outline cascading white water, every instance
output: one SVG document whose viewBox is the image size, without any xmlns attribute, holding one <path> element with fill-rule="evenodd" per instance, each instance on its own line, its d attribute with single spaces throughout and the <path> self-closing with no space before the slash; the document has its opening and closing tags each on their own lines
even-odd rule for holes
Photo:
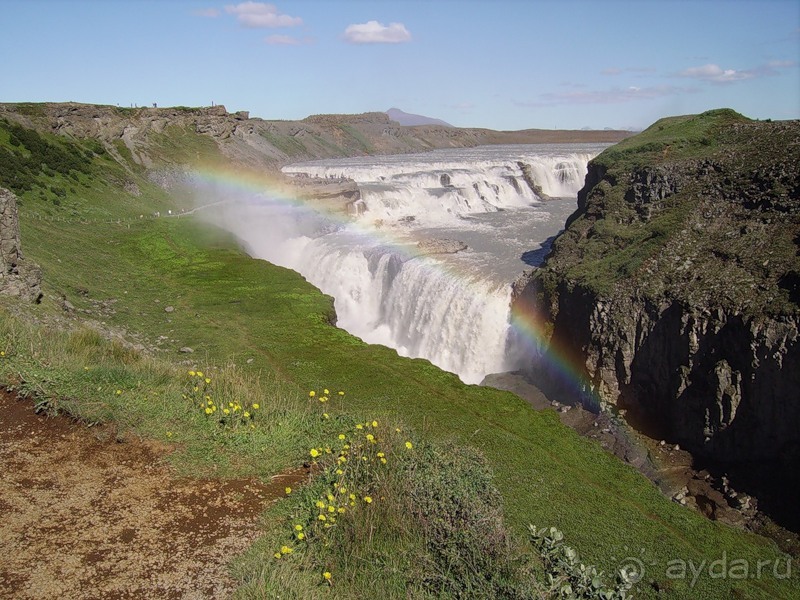
<svg viewBox="0 0 800 600">
<path fill-rule="evenodd" d="M 602 149 L 598 146 L 574 145 L 568 148 L 558 146 L 492 147 L 413 155 L 335 160 L 288 166 L 283 171 L 300 176 L 354 179 L 362 194 L 361 212 L 347 222 L 333 222 L 268 199 L 233 205 L 221 216 L 222 224 L 242 238 L 252 255 L 298 271 L 321 290 L 335 298 L 338 325 L 367 342 L 392 346 L 402 355 L 426 358 L 441 368 L 456 373 L 467 383 L 479 383 L 486 374 L 520 368 L 518 352 L 508 347 L 511 282 L 526 266 L 541 260 L 543 251 L 537 253 L 560 229 L 575 206 L 575 194 L 582 184 L 588 160 Z M 419 239 L 459 239 L 469 248 L 456 254 L 424 254 L 416 247 Z M 567 198 L 540 202 L 525 179 L 522 164 L 546 196 Z"/>
<path fill-rule="evenodd" d="M 382 222 L 386 221 L 411 220 L 423 225 L 439 225 L 467 215 L 529 206 L 540 201 L 531 185 L 537 186 L 547 197 L 573 197 L 582 186 L 588 162 L 597 152 L 541 152 L 520 150 L 531 146 L 498 146 L 433 152 L 426 154 L 342 159 L 335 161 L 313 161 L 283 167 L 283 173 L 295 176 L 307 176 L 325 179 L 351 179 L 358 184 L 362 198 L 355 206 L 359 217 Z"/>
</svg>

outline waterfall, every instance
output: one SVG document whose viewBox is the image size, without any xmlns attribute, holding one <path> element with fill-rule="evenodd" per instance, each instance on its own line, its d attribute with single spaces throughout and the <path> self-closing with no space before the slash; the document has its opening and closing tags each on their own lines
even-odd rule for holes
<svg viewBox="0 0 800 600">
<path fill-rule="evenodd" d="M 285 166 L 285 173 L 318 178 L 352 179 L 360 186 L 362 207 L 349 219 L 321 218 L 270 197 L 228 206 L 216 221 L 240 237 L 250 254 L 297 271 L 324 292 L 334 297 L 338 325 L 367 342 L 394 347 L 401 355 L 425 358 L 445 370 L 458 374 L 466 383 L 479 383 L 487 374 L 517 369 L 521 358 L 509 345 L 513 342 L 509 321 L 511 282 L 530 262 L 530 257 L 562 228 L 567 215 L 574 209 L 576 192 L 582 185 L 588 160 L 600 150 L 595 148 L 566 151 L 562 148 L 503 147 L 442 151 L 416 155 L 342 159 Z M 418 240 L 441 237 L 463 241 L 467 249 L 456 254 L 427 254 L 418 250 Z M 539 199 L 526 178 L 532 178 L 548 200 Z"/>
</svg>

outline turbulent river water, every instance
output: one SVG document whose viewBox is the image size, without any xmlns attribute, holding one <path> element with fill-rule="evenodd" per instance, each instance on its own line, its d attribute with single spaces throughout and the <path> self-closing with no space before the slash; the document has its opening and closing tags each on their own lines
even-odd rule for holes
<svg viewBox="0 0 800 600">
<path fill-rule="evenodd" d="M 299 204 L 263 195 L 228 205 L 222 223 L 242 239 L 251 255 L 298 271 L 321 290 L 334 297 L 339 326 L 366 341 L 393 347 L 402 355 L 425 358 L 469 383 L 479 383 L 487 374 L 520 369 L 528 359 L 510 331 L 511 284 L 526 269 L 541 263 L 551 242 L 576 207 L 576 194 L 583 184 L 588 161 L 606 146 L 595 144 L 558 144 L 501 146 L 440 150 L 427 153 L 314 161 L 286 166 L 283 173 L 300 178 L 352 179 L 358 186 L 361 198 L 351 205 L 348 217 L 323 216 Z"/>
</svg>

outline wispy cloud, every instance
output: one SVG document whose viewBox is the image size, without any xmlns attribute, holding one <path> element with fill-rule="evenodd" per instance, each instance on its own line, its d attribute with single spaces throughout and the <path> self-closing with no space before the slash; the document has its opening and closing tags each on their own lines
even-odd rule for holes
<svg viewBox="0 0 800 600">
<path fill-rule="evenodd" d="M 227 13 L 235 15 L 239 23 L 245 27 L 252 28 L 267 28 L 290 27 L 301 25 L 303 22 L 300 17 L 293 17 L 279 12 L 276 6 L 260 2 L 247 1 L 234 5 L 228 5 L 224 8 Z"/>
<path fill-rule="evenodd" d="M 681 77 L 690 78 L 717 84 L 727 84 L 766 76 L 777 75 L 780 69 L 792 67 L 796 64 L 794 61 L 771 61 L 751 69 L 742 70 L 730 69 L 725 69 L 715 64 L 711 63 L 696 67 L 691 67 L 678 73 L 677 76 Z"/>
<path fill-rule="evenodd" d="M 351 24 L 345 29 L 344 36 L 345 41 L 355 44 L 384 43 L 401 43 L 411 41 L 411 34 L 402 23 L 390 23 L 387 27 L 377 21 L 372 20 L 362 24 Z"/>
<path fill-rule="evenodd" d="M 197 16 L 209 18 L 215 18 L 220 15 L 220 11 L 215 8 L 208 8 L 204 9 L 200 9 L 193 11 L 193 15 Z"/>
<path fill-rule="evenodd" d="M 635 86 L 610 88 L 602 90 L 573 91 L 546 93 L 540 95 L 535 101 L 515 101 L 516 105 L 530 107 L 536 107 L 566 105 L 618 104 L 641 100 L 648 100 L 681 94 L 697 92 L 695 88 L 664 85 L 659 86 L 639 87 Z"/>
</svg>

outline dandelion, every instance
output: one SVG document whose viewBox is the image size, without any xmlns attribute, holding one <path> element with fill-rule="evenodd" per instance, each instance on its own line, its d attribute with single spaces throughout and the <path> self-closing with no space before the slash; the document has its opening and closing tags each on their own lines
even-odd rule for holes
<svg viewBox="0 0 800 600">
<path fill-rule="evenodd" d="M 213 412 L 212 408 L 210 407 L 206 407 L 205 409 L 205 413 L 208 415 L 212 414 Z"/>
<path fill-rule="evenodd" d="M 356 429 L 361 430 L 363 429 L 363 425 L 361 424 L 357 424 L 356 427 Z"/>
<path fill-rule="evenodd" d="M 326 521 L 327 519 L 326 515 L 324 514 L 319 514 L 318 519 L 318 520 L 322 521 Z"/>
<path fill-rule="evenodd" d="M 378 427 L 378 423 L 375 419 L 372 423 L 372 427 L 375 428 L 377 428 Z"/>
<path fill-rule="evenodd" d="M 257 403 L 253 403 L 252 405 L 252 409 L 254 410 L 258 410 L 260 407 L 261 406 Z"/>
<path fill-rule="evenodd" d="M 373 435 L 371 434 L 367 434 L 366 437 L 367 441 L 372 442 L 374 442 L 375 439 Z"/>
<path fill-rule="evenodd" d="M 410 441 L 406 441 L 405 443 L 405 447 L 410 450 L 411 449 L 413 449 L 413 445 Z"/>
<path fill-rule="evenodd" d="M 346 438 L 347 437 L 343 434 L 339 434 L 338 437 L 339 440 L 345 440 Z"/>
<path fill-rule="evenodd" d="M 328 389 L 324 389 L 323 392 L 325 396 L 329 395 L 329 393 L 330 393 Z"/>
<path fill-rule="evenodd" d="M 230 414 L 230 410 L 228 408 L 226 408 L 222 410 L 225 415 L 229 415 Z"/>
<path fill-rule="evenodd" d="M 316 396 L 316 392 L 312 390 L 312 391 L 309 392 L 309 397 L 313 397 L 312 398 Z"/>
<path fill-rule="evenodd" d="M 287 495 L 291 494 L 292 490 L 292 488 L 290 487 L 286 487 L 285 490 L 286 495 Z"/>
<path fill-rule="evenodd" d="M 319 451 L 315 448 L 310 450 L 310 454 L 312 458 L 315 458 L 319 456 L 320 455 Z"/>
<path fill-rule="evenodd" d="M 195 371 L 191 370 L 189 371 L 188 372 L 189 376 L 194 377 L 195 375 Z"/>
<path fill-rule="evenodd" d="M 122 394 L 122 390 L 118 389 L 117 389 L 115 393 L 117 394 L 115 395 L 120 395 Z"/>
<path fill-rule="evenodd" d="M 296 524 L 294 527 L 295 530 L 298 531 L 303 531 L 303 526 L 300 524 Z"/>
<path fill-rule="evenodd" d="M 278 552 L 275 553 L 274 556 L 276 559 L 280 559 L 282 556 L 282 555 L 279 550 Z"/>
<path fill-rule="evenodd" d="M 280 550 L 281 554 L 290 554 L 293 552 L 292 548 L 289 547 L 285 545 L 283 546 L 282 546 Z"/>
<path fill-rule="evenodd" d="M 206 384 L 210 384 L 211 383 L 211 379 L 209 378 L 205 378 L 204 380 Z"/>
<path fill-rule="evenodd" d="M 365 503 L 369 504 L 372 503 L 372 497 L 370 496 L 365 496 L 363 499 Z"/>
<path fill-rule="evenodd" d="M 381 464 L 385 464 L 387 463 L 387 459 L 383 457 L 381 457 L 380 460 Z"/>
<path fill-rule="evenodd" d="M 327 509 L 329 513 L 335 513 L 336 511 L 336 507 L 332 505 L 329 505 Z"/>
<path fill-rule="evenodd" d="M 319 508 L 323 508 L 325 507 L 325 503 L 321 500 L 318 500 L 316 503 L 316 507 Z"/>
<path fill-rule="evenodd" d="M 323 577 L 326 581 L 330 581 L 332 577 L 332 574 L 329 572 L 327 571 L 323 573 Z"/>
<path fill-rule="evenodd" d="M 298 540 L 303 540 L 305 537 L 304 533 L 302 532 L 300 532 L 296 534 Z"/>
</svg>

